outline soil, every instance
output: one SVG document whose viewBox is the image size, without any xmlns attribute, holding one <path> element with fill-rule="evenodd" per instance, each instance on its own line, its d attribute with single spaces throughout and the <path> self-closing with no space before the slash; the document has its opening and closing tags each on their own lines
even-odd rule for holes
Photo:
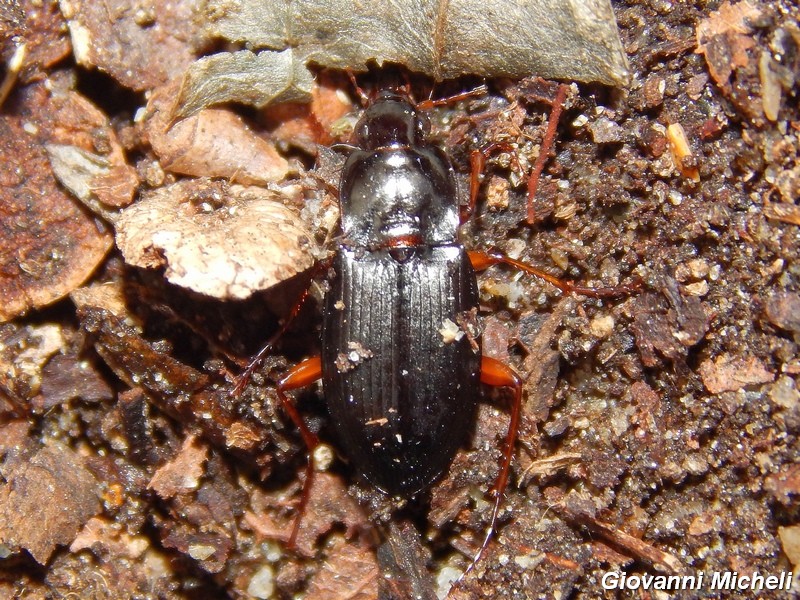
<svg viewBox="0 0 800 600">
<path fill-rule="evenodd" d="M 286 316 L 312 277 L 305 267 L 336 236 L 336 187 L 343 154 L 332 147 L 362 110 L 347 74 L 322 71 L 312 107 L 250 108 L 230 104 L 197 117 L 204 136 L 163 137 L 173 124 L 157 113 L 174 92 L 174 76 L 207 51 L 179 2 L 114 8 L 137 33 L 94 29 L 89 50 L 66 27 L 82 3 L 0 3 L 6 63 L 25 41 L 28 57 L 0 111 L 0 228 L 0 596 L 11 598 L 442 598 L 481 544 L 492 512 L 491 494 L 508 422 L 508 396 L 501 390 L 486 390 L 473 434 L 429 494 L 407 502 L 381 498 L 340 459 L 316 474 L 294 548 L 287 547 L 307 465 L 303 441 L 276 396 L 275 383 L 292 364 L 317 352 L 321 278 L 287 331 L 241 393 L 234 393 L 238 375 Z M 713 572 L 777 575 L 800 566 L 800 270 L 800 9 L 790 0 L 698 3 L 632 0 L 613 4 L 634 79 L 628 89 L 569 84 L 554 144 L 531 204 L 527 200 L 527 177 L 540 150 L 558 84 L 537 79 L 487 81 L 488 93 L 430 110 L 432 137 L 448 149 L 463 189 L 468 189 L 471 150 L 499 144 L 488 160 L 476 214 L 461 230 L 468 249 L 494 249 L 585 287 L 634 286 L 636 291 L 609 300 L 562 293 L 542 280 L 499 265 L 479 275 L 484 353 L 510 364 L 524 379 L 522 423 L 498 530 L 481 561 L 450 592 L 449 598 L 728 597 L 736 592 L 708 589 Z M 179 262 L 149 237 L 138 243 L 139 266 L 109 242 L 125 230 L 120 211 L 157 197 L 147 221 L 190 237 L 215 229 L 235 200 L 247 204 L 241 185 L 264 187 L 288 211 L 255 238 L 226 234 L 192 247 L 199 289 L 173 283 Z M 213 271 L 214 247 L 271 244 L 265 254 L 299 256 L 280 268 L 280 284 L 244 290 Z M 606 591 L 603 575 L 620 571 L 631 577 L 705 574 L 705 588 L 680 592 Z M 330 441 L 322 390 L 313 386 L 297 395 L 297 407 L 311 430 Z M 482 83 L 471 77 L 436 85 L 417 73 L 400 73 L 417 97 L 454 94 Z M 794 591 L 740 590 L 739 597 L 792 598 L 798 593 Z M 386 76 L 374 70 L 357 78 L 367 92 Z M 138 46 L 128 64 L 118 40 Z M 148 61 L 171 56 L 158 70 Z"/>
</svg>

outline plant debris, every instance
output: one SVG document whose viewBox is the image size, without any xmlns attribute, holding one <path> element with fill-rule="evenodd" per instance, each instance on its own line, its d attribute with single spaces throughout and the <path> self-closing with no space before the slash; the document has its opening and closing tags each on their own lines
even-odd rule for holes
<svg viewBox="0 0 800 600">
<path fill-rule="evenodd" d="M 390 12 L 384 6 L 341 0 L 335 3 L 308 0 L 294 3 L 245 1 L 235 5 L 210 1 L 203 6 L 202 21 L 208 24 L 208 35 L 264 50 L 254 55 L 249 51 L 222 53 L 195 63 L 187 74 L 180 98 L 179 114 L 192 114 L 195 110 L 222 101 L 235 100 L 259 106 L 275 101 L 309 99 L 312 76 L 304 69 L 307 64 L 364 72 L 370 64 L 396 63 L 439 80 L 466 75 L 523 77 L 534 73 L 544 77 L 626 84 L 629 78 L 627 62 L 621 48 L 610 3 L 603 1 L 566 4 L 552 0 L 490 7 L 476 2 L 447 3 L 423 2 L 393 5 Z M 565 47 L 570 49 L 570 61 L 563 60 Z"/>
<path fill-rule="evenodd" d="M 87 469 L 78 455 L 64 446 L 54 443 L 41 449 L 24 461 L 17 462 L 11 470 L 4 474 L 5 481 L 0 484 L 0 545 L 5 546 L 6 553 L 14 552 L 19 548 L 25 548 L 39 564 L 46 564 L 58 546 L 69 545 L 83 526 L 100 511 L 99 484 Z"/>
<path fill-rule="evenodd" d="M 200 293 L 222 299 L 244 299 L 259 290 L 266 289 L 303 271 L 312 265 L 315 256 L 313 238 L 295 212 L 284 204 L 291 191 L 273 192 L 262 188 L 220 184 L 206 179 L 179 182 L 153 191 L 125 211 L 112 217 L 117 233 L 117 244 L 128 263 L 145 268 L 165 266 L 165 276 L 169 281 Z"/>
</svg>

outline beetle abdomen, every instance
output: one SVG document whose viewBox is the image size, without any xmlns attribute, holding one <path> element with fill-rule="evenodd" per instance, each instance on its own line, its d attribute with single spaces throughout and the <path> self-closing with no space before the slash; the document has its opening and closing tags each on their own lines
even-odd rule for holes
<svg viewBox="0 0 800 600">
<path fill-rule="evenodd" d="M 346 456 L 373 485 L 384 492 L 408 497 L 429 486 L 448 466 L 457 448 L 463 443 L 472 424 L 479 393 L 480 349 L 476 340 L 459 330 L 454 337 L 447 330 L 447 321 L 458 322 L 478 305 L 476 278 L 464 249 L 456 245 L 372 251 L 342 249 L 333 264 L 336 274 L 327 293 L 322 345 L 323 384 L 336 435 Z"/>
</svg>

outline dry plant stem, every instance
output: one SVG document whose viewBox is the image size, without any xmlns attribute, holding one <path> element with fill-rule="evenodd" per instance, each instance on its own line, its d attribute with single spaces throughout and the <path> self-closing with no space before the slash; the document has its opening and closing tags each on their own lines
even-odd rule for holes
<svg viewBox="0 0 800 600">
<path fill-rule="evenodd" d="M 1 108 L 13 88 L 16 82 L 23 65 L 27 51 L 27 46 L 23 43 L 17 47 L 8 64 L 8 69 L 0 87 L 0 106 Z"/>
<path fill-rule="evenodd" d="M 555 136 L 557 127 L 566 97 L 568 86 L 563 83 L 559 85 L 553 104 L 546 132 L 541 145 L 541 149 L 533 168 L 528 182 L 527 211 L 526 223 L 530 225 L 535 224 L 535 211 L 533 201 L 537 192 L 539 180 L 545 164 L 550 154 Z"/>
</svg>

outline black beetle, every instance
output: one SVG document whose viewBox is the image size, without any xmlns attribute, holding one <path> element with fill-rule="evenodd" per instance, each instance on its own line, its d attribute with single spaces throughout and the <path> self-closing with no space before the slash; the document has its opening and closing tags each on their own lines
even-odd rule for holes
<svg viewBox="0 0 800 600">
<path fill-rule="evenodd" d="M 446 470 L 472 426 L 479 397 L 479 383 L 513 388 L 514 397 L 502 463 L 494 488 L 494 506 L 487 534 L 470 567 L 474 566 L 486 548 L 494 530 L 507 481 L 518 427 L 521 401 L 521 379 L 510 367 L 480 353 L 480 333 L 468 325 L 479 305 L 476 271 L 504 262 L 543 278 L 564 291 L 608 297 L 631 291 L 629 287 L 595 289 L 576 286 L 498 253 L 468 252 L 458 241 L 458 228 L 473 206 L 460 208 L 454 171 L 446 154 L 427 140 L 428 122 L 413 103 L 399 93 L 384 91 L 370 104 L 356 125 L 353 144 L 342 172 L 339 196 L 342 234 L 333 258 L 324 266 L 331 275 L 324 301 L 321 354 L 297 364 L 278 382 L 277 393 L 310 450 L 301 508 L 289 542 L 294 544 L 313 475 L 312 451 L 320 442 L 306 426 L 286 393 L 321 379 L 338 446 L 363 478 L 383 493 L 409 498 L 430 487 Z M 236 388 L 240 387 L 278 336 L 274 337 L 249 365 Z M 279 337 L 298 310 L 305 295 L 296 304 Z"/>
</svg>

